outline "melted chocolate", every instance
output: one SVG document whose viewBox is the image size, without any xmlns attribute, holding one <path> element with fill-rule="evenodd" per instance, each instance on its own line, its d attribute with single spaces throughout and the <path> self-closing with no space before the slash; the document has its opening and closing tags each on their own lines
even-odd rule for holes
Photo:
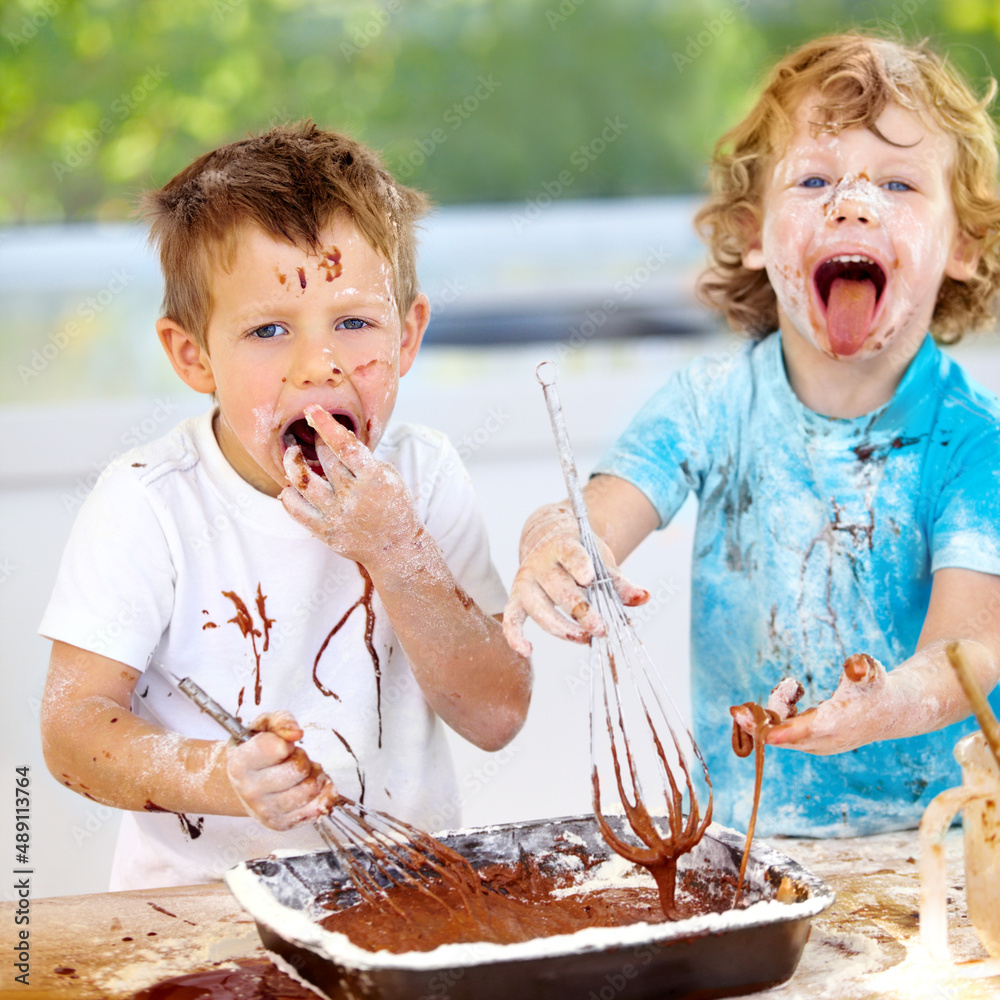
<svg viewBox="0 0 1000 1000">
<path fill-rule="evenodd" d="M 330 730 L 342 744 L 354 760 L 360 789 L 357 799 L 359 803 L 363 804 L 364 800 L 366 785 L 364 774 L 361 768 L 359 759 L 344 736 L 336 730 Z"/>
<path fill-rule="evenodd" d="M 678 917 L 676 898 L 677 860 L 682 855 L 692 850 L 702 839 L 712 816 L 712 799 L 711 784 L 706 767 L 703 773 L 710 793 L 705 815 L 702 819 L 688 765 L 672 731 L 673 740 L 689 797 L 689 807 L 686 817 L 682 812 L 682 790 L 678 784 L 658 734 L 652 730 L 653 741 L 671 792 L 668 800 L 667 833 L 661 832 L 640 795 L 635 765 L 625 732 L 624 722 L 619 701 L 618 729 L 624 738 L 624 748 L 635 801 L 630 801 L 623 778 L 614 727 L 610 713 L 606 717 L 612 760 L 619 796 L 628 824 L 642 846 L 624 840 L 614 832 L 601 811 L 600 784 L 596 763 L 592 771 L 593 806 L 596 820 L 605 842 L 619 855 L 649 871 L 657 886 L 663 914 L 670 920 Z M 614 686 L 619 684 L 615 656 L 609 653 L 609 667 Z M 700 753 L 695 746 L 694 751 L 704 766 Z M 647 711 L 647 722 L 653 727 Z"/>
<path fill-rule="evenodd" d="M 269 649 L 269 631 L 275 620 L 267 617 L 265 607 L 266 596 L 262 594 L 261 585 L 259 581 L 256 596 L 256 602 L 257 610 L 263 625 L 263 635 L 264 641 L 262 651 L 265 652 Z"/>
<path fill-rule="evenodd" d="M 329 282 L 340 276 L 342 272 L 341 254 L 337 247 L 333 246 L 330 250 L 324 253 L 324 259 L 319 263 L 318 268 L 326 270 L 325 280 Z"/>
<path fill-rule="evenodd" d="M 262 623 L 263 633 L 256 627 L 253 619 L 244 601 L 233 591 L 222 591 L 223 596 L 233 602 L 236 612 L 233 618 L 228 619 L 229 623 L 236 624 L 244 637 L 250 637 L 253 652 L 255 659 L 255 681 L 254 690 L 255 704 L 260 705 L 262 688 L 261 682 L 260 659 L 261 653 L 268 650 L 270 626 L 274 624 L 274 620 L 267 617 L 265 606 L 266 596 L 262 594 L 261 584 L 258 583 L 256 598 L 256 607 Z M 256 640 L 263 635 L 263 647 L 258 651 Z"/>
<path fill-rule="evenodd" d="M 222 963 L 229 968 L 219 968 L 167 979 L 133 995 L 131 1000 L 316 1000 L 316 994 L 287 976 L 266 959 L 241 959 L 235 962 Z"/>
<path fill-rule="evenodd" d="M 185 814 L 171 810 L 158 805 L 147 799 L 143 807 L 144 811 L 154 812 L 171 813 L 177 816 L 180 822 L 182 829 L 192 840 L 198 838 L 201 834 L 204 826 L 205 818 L 204 816 L 198 818 L 197 822 L 192 822 Z"/>
<path fill-rule="evenodd" d="M 367 950 L 427 951 L 444 944 L 483 941 L 508 944 L 596 927 L 616 927 L 640 922 L 663 923 L 665 918 L 656 888 L 608 887 L 556 896 L 552 890 L 572 887 L 572 876 L 544 872 L 534 857 L 524 856 L 516 865 L 491 865 L 479 871 L 481 883 L 471 898 L 458 887 L 433 884 L 434 896 L 411 886 L 394 886 L 387 891 L 384 900 L 364 901 L 333 912 L 320 922 L 325 929 L 344 934 L 356 945 Z M 731 898 L 732 885 L 702 885 L 696 877 L 681 879 L 686 895 L 683 902 L 674 904 L 677 916 L 689 917 L 708 912 L 724 912 Z"/>
<path fill-rule="evenodd" d="M 323 684 L 318 676 L 319 663 L 329 643 L 351 616 L 356 609 L 363 606 L 365 613 L 365 626 L 364 641 L 372 661 L 376 687 L 376 705 L 379 724 L 378 747 L 382 745 L 381 686 L 381 670 L 379 656 L 373 642 L 375 619 L 372 603 L 374 592 L 372 580 L 363 566 L 356 564 L 364 582 L 364 590 L 362 595 L 344 614 L 331 630 L 321 645 L 314 660 L 312 676 L 315 685 L 322 694 L 339 699 L 338 695 Z"/>
</svg>

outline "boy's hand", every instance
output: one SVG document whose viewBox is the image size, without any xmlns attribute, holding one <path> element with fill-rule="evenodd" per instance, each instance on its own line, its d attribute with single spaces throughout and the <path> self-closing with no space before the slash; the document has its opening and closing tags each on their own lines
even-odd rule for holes
<svg viewBox="0 0 1000 1000">
<path fill-rule="evenodd" d="M 326 479 L 310 470 L 297 446 L 287 449 L 282 459 L 290 484 L 279 497 L 289 514 L 337 553 L 368 568 L 385 556 L 394 544 L 415 540 L 422 530 L 411 496 L 398 472 L 391 466 L 377 460 L 364 444 L 319 406 L 307 409 L 307 419 L 317 432 L 316 451 Z"/>
<path fill-rule="evenodd" d="M 229 746 L 226 751 L 226 769 L 232 787 L 248 814 L 266 827 L 276 830 L 287 830 L 329 812 L 336 798 L 332 783 L 327 775 L 294 742 L 302 738 L 303 732 L 292 715 L 284 711 L 259 716 L 250 728 L 258 732 L 248 742 Z"/>
<path fill-rule="evenodd" d="M 594 581 L 595 573 L 591 558 L 581 543 L 577 521 L 568 502 L 543 506 L 529 518 L 522 534 L 520 549 L 521 565 L 515 577 L 504 613 L 503 628 L 508 642 L 515 651 L 524 656 L 530 655 L 532 646 L 523 636 L 523 623 L 529 615 L 544 629 L 557 637 L 581 643 L 588 643 L 592 636 L 603 635 L 606 627 L 597 612 L 588 602 L 584 589 Z M 636 606 L 648 600 L 648 592 L 630 583 L 619 570 L 608 546 L 598 537 L 599 549 L 615 587 L 625 606 Z"/>
<path fill-rule="evenodd" d="M 845 661 L 840 682 L 832 697 L 816 706 L 771 729 L 766 741 L 770 745 L 783 746 L 811 753 L 825 755 L 848 751 L 877 740 L 886 732 L 886 703 L 887 672 L 880 662 L 866 654 L 854 654 Z"/>
</svg>

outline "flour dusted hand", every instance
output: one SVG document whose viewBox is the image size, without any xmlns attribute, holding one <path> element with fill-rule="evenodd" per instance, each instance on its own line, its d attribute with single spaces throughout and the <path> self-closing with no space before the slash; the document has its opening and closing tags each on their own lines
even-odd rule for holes
<svg viewBox="0 0 1000 1000">
<path fill-rule="evenodd" d="M 513 649 L 524 656 L 530 655 L 532 646 L 523 636 L 523 624 L 529 616 L 544 629 L 557 637 L 586 644 L 592 636 L 604 634 L 605 627 L 598 613 L 587 601 L 585 589 L 595 578 L 594 566 L 580 539 L 578 523 L 567 501 L 540 507 L 528 520 L 522 533 L 520 552 L 521 565 L 515 577 L 504 613 L 504 634 Z M 625 605 L 636 606 L 648 600 L 649 592 L 630 583 L 620 571 L 608 546 L 598 537 L 599 550 L 618 593 Z"/>
<path fill-rule="evenodd" d="M 822 755 L 846 752 L 883 737 L 887 721 L 887 673 L 880 661 L 861 652 L 846 658 L 838 687 L 830 698 L 773 728 L 767 736 L 767 743 Z"/>
<path fill-rule="evenodd" d="M 290 712 L 279 711 L 259 716 L 250 727 L 257 734 L 244 743 L 229 746 L 226 751 L 226 770 L 232 787 L 247 813 L 264 826 L 276 830 L 286 830 L 328 813 L 336 797 L 331 779 L 295 743 L 304 733 Z"/>
<path fill-rule="evenodd" d="M 289 447 L 282 458 L 290 484 L 279 497 L 289 514 L 337 553 L 367 567 L 386 557 L 394 544 L 414 540 L 422 530 L 411 495 L 395 468 L 378 460 L 355 436 L 320 407 L 311 407 L 306 412 L 306 419 L 317 432 L 316 450 L 325 478 L 312 471 L 305 461 L 298 446 Z"/>
</svg>

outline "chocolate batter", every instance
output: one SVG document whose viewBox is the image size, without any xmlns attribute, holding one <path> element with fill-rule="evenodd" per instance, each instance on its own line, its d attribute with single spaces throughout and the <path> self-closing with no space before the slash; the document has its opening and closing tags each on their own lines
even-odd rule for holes
<svg viewBox="0 0 1000 1000">
<path fill-rule="evenodd" d="M 524 856 L 516 865 L 499 864 L 480 869 L 482 885 L 474 894 L 455 886 L 434 887 L 438 901 L 422 890 L 406 886 L 389 889 L 386 901 L 364 901 L 334 911 L 320 922 L 327 930 L 345 934 L 355 945 L 370 951 L 387 950 L 391 952 L 428 951 L 445 944 L 485 941 L 508 944 L 561 934 L 569 934 L 590 927 L 617 927 L 641 922 L 660 923 L 666 921 L 656 887 L 601 887 L 555 896 L 554 890 L 574 888 L 573 874 L 545 872 L 534 857 Z M 731 907 L 734 885 L 731 877 L 706 883 L 693 871 L 680 878 L 685 897 L 673 907 L 679 919 L 709 912 L 723 912 Z M 392 907 L 398 907 L 408 918 L 402 921 Z M 329 903 L 334 908 L 338 901 L 335 895 Z"/>
</svg>

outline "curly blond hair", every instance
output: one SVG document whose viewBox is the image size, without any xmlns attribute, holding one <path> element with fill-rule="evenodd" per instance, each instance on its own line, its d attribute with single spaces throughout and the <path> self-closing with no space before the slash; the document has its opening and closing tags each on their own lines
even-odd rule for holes
<svg viewBox="0 0 1000 1000">
<path fill-rule="evenodd" d="M 709 265 L 698 281 L 701 301 L 724 314 L 732 327 L 760 339 L 778 328 L 777 301 L 766 272 L 744 268 L 741 257 L 762 223 L 763 196 L 770 168 L 781 155 L 794 129 L 793 115 L 807 92 L 819 92 L 823 104 L 815 130 L 833 132 L 859 126 L 877 132 L 876 121 L 890 103 L 920 114 L 954 143 L 955 154 L 951 190 L 959 227 L 982 250 L 976 273 L 966 282 L 944 278 L 931 322 L 931 331 L 940 342 L 956 343 L 966 330 L 989 327 L 996 319 L 996 294 L 1000 285 L 1000 189 L 998 185 L 997 129 L 987 110 L 998 88 L 991 78 L 983 96 L 978 99 L 956 70 L 927 48 L 926 41 L 915 45 L 854 33 L 823 37 L 807 43 L 781 60 L 772 70 L 759 100 L 745 119 L 719 139 L 710 167 L 710 198 L 694 219 L 697 231 L 709 247 Z"/>
</svg>

